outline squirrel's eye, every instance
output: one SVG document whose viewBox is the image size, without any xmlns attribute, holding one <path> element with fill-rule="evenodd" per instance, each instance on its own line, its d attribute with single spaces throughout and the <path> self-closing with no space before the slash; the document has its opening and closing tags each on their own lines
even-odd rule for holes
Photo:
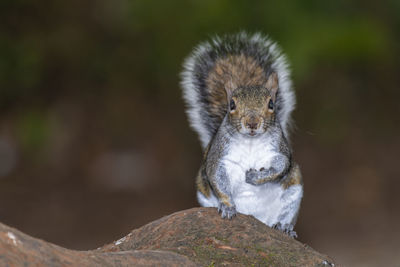
<svg viewBox="0 0 400 267">
<path fill-rule="evenodd" d="M 274 108 L 274 104 L 272 99 L 270 99 L 268 104 L 268 108 L 269 110 L 273 110 Z"/>
<path fill-rule="evenodd" d="M 236 109 L 236 105 L 234 100 L 232 99 L 230 102 L 230 110 L 232 111 Z"/>
</svg>

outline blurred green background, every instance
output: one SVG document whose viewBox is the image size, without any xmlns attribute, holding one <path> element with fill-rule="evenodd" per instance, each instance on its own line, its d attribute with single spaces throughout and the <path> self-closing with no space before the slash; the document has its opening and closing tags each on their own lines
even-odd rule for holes
<svg viewBox="0 0 400 267">
<path fill-rule="evenodd" d="M 172 212 L 196 206 L 194 179 L 202 155 L 197 137 L 188 127 L 179 86 L 179 74 L 183 60 L 197 43 L 216 34 L 233 33 L 242 30 L 266 33 L 280 44 L 291 62 L 298 103 L 294 116 L 297 127 L 291 137 L 297 161 L 302 167 L 305 185 L 305 195 L 297 227 L 300 240 L 348 266 L 393 266 L 399 262 L 400 220 L 399 206 L 400 96 L 400 1 L 321 1 L 315 0 L 299 1 L 177 1 L 107 1 L 1 0 L 0 5 L 0 221 L 34 236 L 74 249 L 92 249 L 121 237 L 132 229 Z"/>
</svg>

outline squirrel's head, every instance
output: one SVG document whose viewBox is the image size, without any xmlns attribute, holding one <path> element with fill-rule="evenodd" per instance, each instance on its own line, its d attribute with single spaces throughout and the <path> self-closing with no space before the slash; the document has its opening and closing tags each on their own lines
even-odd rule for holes
<svg viewBox="0 0 400 267">
<path fill-rule="evenodd" d="M 274 72 L 270 74 L 266 84 L 255 86 L 243 86 L 236 88 L 230 95 L 228 92 L 228 118 L 230 122 L 236 129 L 239 133 L 250 136 L 256 136 L 265 133 L 269 127 L 275 122 L 276 100 L 276 96 L 278 89 L 278 79 L 277 74 Z"/>
</svg>

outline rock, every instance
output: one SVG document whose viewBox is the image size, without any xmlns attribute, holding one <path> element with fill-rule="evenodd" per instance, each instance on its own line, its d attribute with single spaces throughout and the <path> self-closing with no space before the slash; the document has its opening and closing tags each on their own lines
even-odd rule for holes
<svg viewBox="0 0 400 267">
<path fill-rule="evenodd" d="M 173 252 L 156 250 L 136 250 L 113 252 L 107 252 L 98 250 L 86 251 L 76 251 L 63 248 L 38 239 L 33 238 L 18 231 L 10 227 L 0 224 L 0 266 L 55 266 L 59 267 L 64 266 L 160 266 L 174 266 L 178 267 L 185 266 L 197 266 L 186 257 Z"/>
<path fill-rule="evenodd" d="M 133 231 L 119 240 L 94 250 L 88 251 L 79 251 L 69 250 L 26 235 L 10 227 L 0 224 L 0 266 L 35 266 L 39 265 L 56 266 L 160 266 L 286 266 L 336 266 L 330 258 L 291 238 L 277 230 L 272 229 L 250 216 L 239 214 L 231 220 L 222 219 L 214 208 L 195 208 L 175 213 L 152 222 L 140 228 Z"/>
<path fill-rule="evenodd" d="M 222 219 L 214 208 L 195 208 L 178 212 L 155 221 L 133 231 L 118 242 L 104 246 L 99 250 L 110 252 L 149 249 L 171 251 L 185 256 L 201 266 L 223 265 L 234 266 L 321 266 L 328 266 L 333 260 L 279 231 L 268 227 L 253 217 L 239 214 L 231 220 Z"/>
</svg>

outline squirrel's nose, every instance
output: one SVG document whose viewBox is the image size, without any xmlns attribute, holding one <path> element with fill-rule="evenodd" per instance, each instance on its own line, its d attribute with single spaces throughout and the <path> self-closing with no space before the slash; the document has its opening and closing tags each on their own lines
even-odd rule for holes
<svg viewBox="0 0 400 267">
<path fill-rule="evenodd" d="M 254 119 L 256 118 L 251 118 L 251 119 L 247 121 L 245 125 L 246 125 L 247 128 L 251 130 L 255 130 L 258 129 L 259 124 L 258 120 Z"/>
</svg>

